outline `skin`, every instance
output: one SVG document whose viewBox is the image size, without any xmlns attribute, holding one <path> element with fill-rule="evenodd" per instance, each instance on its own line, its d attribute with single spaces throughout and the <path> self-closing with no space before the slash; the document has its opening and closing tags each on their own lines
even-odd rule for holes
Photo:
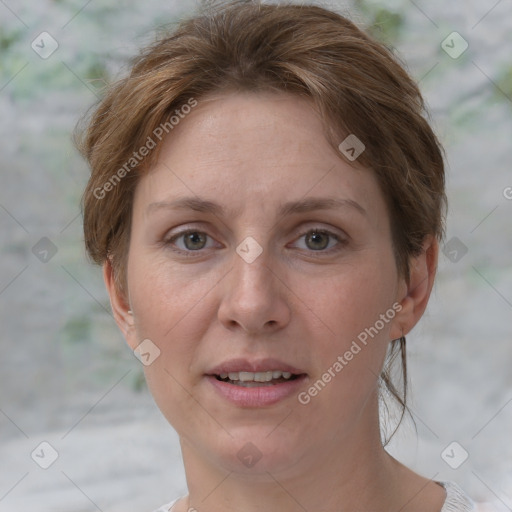
<svg viewBox="0 0 512 512">
<path fill-rule="evenodd" d="M 164 141 L 158 163 L 140 181 L 136 189 L 127 268 L 128 297 L 121 296 L 116 289 L 111 264 L 104 263 L 104 276 L 116 320 L 132 350 L 148 337 L 161 351 L 159 358 L 144 369 L 148 385 L 158 406 L 180 436 L 189 492 L 173 509 L 182 512 L 193 506 L 199 512 L 321 511 L 326 512 L 382 510 L 439 512 L 446 492 L 438 485 L 410 471 L 384 451 L 379 435 L 377 382 L 390 341 L 408 333 L 422 316 L 431 291 L 437 262 L 438 242 L 427 236 L 422 254 L 411 260 L 411 278 L 408 284 L 399 276 L 393 254 L 389 218 L 383 195 L 371 170 L 352 168 L 327 144 L 319 117 L 307 100 L 281 93 L 235 93 L 204 98 Z M 307 390 L 350 346 L 360 333 L 396 304 L 402 308 L 317 396 L 303 406 L 295 394 L 273 405 L 254 409 L 232 405 L 214 391 L 204 374 L 215 365 L 234 357 L 281 359 L 309 374 L 301 390 Z M 277 210 L 283 202 L 313 197 L 344 198 L 358 203 L 364 212 L 353 206 L 279 216 Z M 226 215 L 148 206 L 195 195 L 220 204 L 228 211 Z M 250 264 L 234 250 L 249 235 L 262 247 L 262 253 Z M 261 452 L 261 458 L 251 469 L 243 465 L 236 454 L 249 441 Z M 184 237 L 169 239 L 187 227 L 206 237 L 186 246 Z M 326 229 L 341 239 L 328 236 L 313 239 L 307 230 Z M 189 258 L 172 248 L 191 254 Z"/>
</svg>

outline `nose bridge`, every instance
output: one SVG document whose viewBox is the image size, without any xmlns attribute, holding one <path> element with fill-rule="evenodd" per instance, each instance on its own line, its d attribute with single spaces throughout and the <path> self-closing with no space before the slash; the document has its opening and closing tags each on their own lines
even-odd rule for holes
<svg viewBox="0 0 512 512">
<path fill-rule="evenodd" d="M 289 313 L 285 298 L 280 287 L 280 281 L 276 278 L 271 270 L 274 266 L 269 251 L 257 243 L 254 239 L 250 240 L 245 239 L 237 248 L 233 260 L 233 268 L 227 281 L 224 290 L 219 311 L 219 319 L 227 326 L 237 324 L 247 331 L 256 332 L 268 325 L 284 325 L 289 319 Z"/>
<path fill-rule="evenodd" d="M 234 259 L 233 285 L 241 302 L 262 299 L 262 297 L 269 294 L 274 284 L 273 274 L 269 269 L 269 250 L 263 248 L 253 237 L 248 237 L 237 247 Z"/>
</svg>

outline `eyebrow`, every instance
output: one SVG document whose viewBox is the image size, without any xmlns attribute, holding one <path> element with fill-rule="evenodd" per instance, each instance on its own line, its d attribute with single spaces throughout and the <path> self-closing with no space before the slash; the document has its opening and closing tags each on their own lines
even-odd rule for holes
<svg viewBox="0 0 512 512">
<path fill-rule="evenodd" d="M 351 199 L 346 199 L 326 197 L 311 197 L 301 200 L 288 202 L 281 205 L 278 211 L 278 216 L 284 216 L 296 213 L 304 213 L 319 210 L 339 209 L 349 207 L 354 209 L 363 215 L 367 214 L 366 210 L 358 203 Z M 191 210 L 206 213 L 210 213 L 216 216 L 226 216 L 226 211 L 224 207 L 217 203 L 197 197 L 184 197 L 173 201 L 163 201 L 151 203 L 147 209 L 147 213 L 152 213 L 163 209 L 178 210 Z M 234 217 L 240 215 L 240 210 L 230 212 L 230 215 Z"/>
</svg>

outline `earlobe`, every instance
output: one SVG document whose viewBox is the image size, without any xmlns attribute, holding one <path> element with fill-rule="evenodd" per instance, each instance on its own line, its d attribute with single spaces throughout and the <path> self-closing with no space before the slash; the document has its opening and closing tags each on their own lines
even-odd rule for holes
<svg viewBox="0 0 512 512">
<path fill-rule="evenodd" d="M 114 271 L 111 263 L 108 258 L 103 265 L 103 277 L 110 298 L 110 302 L 114 318 L 123 335 L 128 343 L 134 327 L 134 323 L 133 314 L 124 296 L 119 291 L 115 281 Z"/>
<path fill-rule="evenodd" d="M 431 293 L 437 268 L 439 245 L 437 240 L 433 235 L 428 235 L 424 240 L 422 253 L 410 259 L 410 276 L 409 283 L 404 286 L 406 290 L 400 301 L 401 309 L 397 315 L 391 331 L 391 338 L 396 339 L 409 333 L 421 318 L 427 306 Z"/>
</svg>

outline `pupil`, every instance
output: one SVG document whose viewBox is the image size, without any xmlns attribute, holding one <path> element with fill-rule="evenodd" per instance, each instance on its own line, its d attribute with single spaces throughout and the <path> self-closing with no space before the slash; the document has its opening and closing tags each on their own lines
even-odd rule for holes
<svg viewBox="0 0 512 512">
<path fill-rule="evenodd" d="M 324 238 L 324 242 L 327 241 L 327 238 L 324 233 L 316 232 L 312 232 L 310 239 L 314 240 L 313 241 L 313 245 L 318 242 L 318 237 L 320 237 L 320 241 L 323 236 Z M 316 248 L 323 249 L 329 244 L 325 243 L 323 244 L 319 244 L 322 246 L 320 247 L 317 246 Z M 316 238 L 316 242 L 315 240 Z"/>
<path fill-rule="evenodd" d="M 189 233 L 186 237 L 186 241 L 185 245 L 186 245 L 188 249 L 196 249 L 201 248 L 194 245 L 194 244 L 199 243 L 200 246 L 202 241 L 204 245 L 204 237 L 199 234 L 199 233 L 195 232 L 193 233 Z M 187 242 L 192 242 L 192 247 L 189 246 L 191 245 Z"/>
</svg>

